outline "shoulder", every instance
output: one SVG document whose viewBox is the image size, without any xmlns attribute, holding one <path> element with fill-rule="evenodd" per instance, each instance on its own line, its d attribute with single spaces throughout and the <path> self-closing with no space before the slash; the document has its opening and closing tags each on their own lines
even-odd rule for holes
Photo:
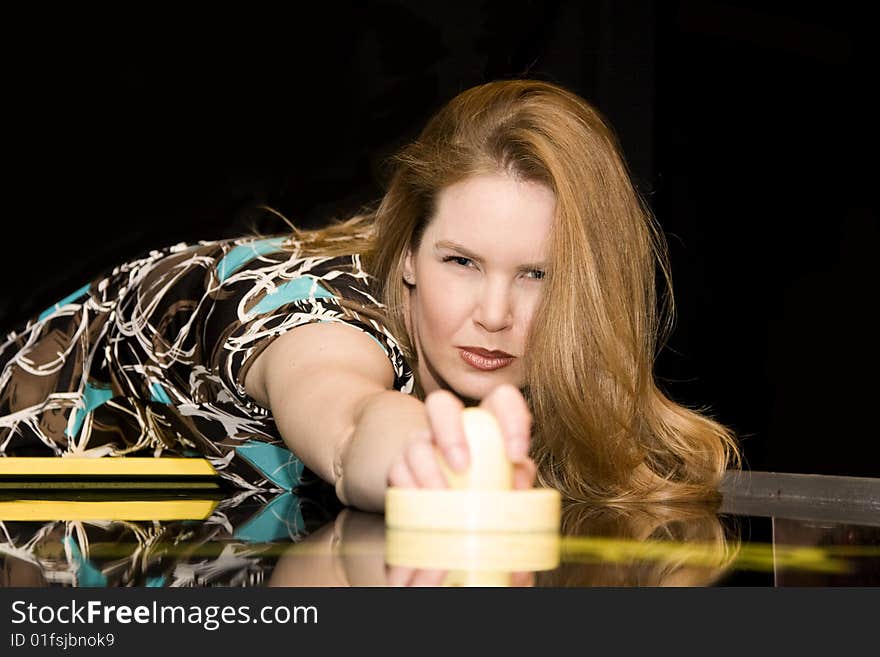
<svg viewBox="0 0 880 657">
<path fill-rule="evenodd" d="M 223 269 L 225 275 L 212 300 L 210 325 L 212 362 L 232 382 L 239 394 L 246 394 L 260 405 L 266 400 L 262 392 L 278 365 L 288 378 L 295 364 L 299 377 L 305 370 L 318 377 L 320 367 L 369 376 L 386 387 L 409 391 L 413 375 L 396 336 L 388 329 L 386 310 L 376 293 L 375 279 L 367 272 L 358 254 L 328 255 L 301 253 L 294 243 L 281 244 L 277 242 L 260 247 L 251 243 L 237 244 L 238 251 L 230 251 Z"/>
<path fill-rule="evenodd" d="M 393 389 L 395 380 L 395 372 L 391 362 L 376 340 L 367 333 L 346 323 L 338 322 L 316 322 L 302 325 L 276 338 L 256 357 L 244 377 L 244 386 L 248 395 L 263 407 L 269 408 L 269 389 L 284 386 L 292 377 L 301 382 L 315 381 L 324 376 L 340 377 L 345 374 L 352 378 L 387 389 Z"/>
</svg>

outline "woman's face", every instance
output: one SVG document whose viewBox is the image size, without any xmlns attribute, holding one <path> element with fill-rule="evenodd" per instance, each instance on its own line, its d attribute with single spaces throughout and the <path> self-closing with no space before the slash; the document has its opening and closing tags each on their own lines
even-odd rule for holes
<svg viewBox="0 0 880 657">
<path fill-rule="evenodd" d="M 549 238 L 557 203 L 553 191 L 540 183 L 518 181 L 504 173 L 473 176 L 448 187 L 439 193 L 435 215 L 430 220 L 416 253 L 408 249 L 404 265 L 404 278 L 410 284 L 406 321 L 419 358 L 419 374 L 425 394 L 444 388 L 467 400 L 480 400 L 502 382 L 524 387 L 522 361 L 526 348 L 525 339 L 545 285 L 542 275 L 547 269 Z M 505 360 L 481 360 L 466 353 L 467 347 L 506 352 L 514 358 Z"/>
</svg>

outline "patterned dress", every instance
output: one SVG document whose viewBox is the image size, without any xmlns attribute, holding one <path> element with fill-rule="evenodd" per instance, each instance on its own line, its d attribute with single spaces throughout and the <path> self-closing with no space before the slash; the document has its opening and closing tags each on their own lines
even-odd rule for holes
<svg viewBox="0 0 880 657">
<path fill-rule="evenodd" d="M 252 361 L 274 338 L 295 327 L 312 322 L 343 322 L 369 334 L 381 347 L 394 367 L 394 389 L 412 394 L 414 376 L 396 340 L 383 325 L 382 305 L 375 296 L 375 279 L 363 269 L 359 255 L 325 257 L 300 255 L 300 243 L 281 236 L 177 244 L 114 268 L 108 275 L 82 287 L 5 337 L 0 345 L 0 456 L 205 456 L 232 487 L 254 490 L 290 491 L 314 476 L 282 443 L 269 410 L 256 405 L 244 391 L 243 380 Z"/>
</svg>

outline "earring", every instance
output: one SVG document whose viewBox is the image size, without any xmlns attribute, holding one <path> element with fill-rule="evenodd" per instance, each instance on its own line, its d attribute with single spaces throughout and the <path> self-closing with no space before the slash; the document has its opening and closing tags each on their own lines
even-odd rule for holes
<svg viewBox="0 0 880 657">
<path fill-rule="evenodd" d="M 413 285 L 415 281 L 411 274 L 406 274 L 405 272 L 404 277 L 404 279 L 407 284 Z"/>
</svg>

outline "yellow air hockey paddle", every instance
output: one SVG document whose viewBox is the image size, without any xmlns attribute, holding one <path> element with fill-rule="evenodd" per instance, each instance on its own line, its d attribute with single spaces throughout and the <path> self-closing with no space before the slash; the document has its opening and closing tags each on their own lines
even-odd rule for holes
<svg viewBox="0 0 880 657">
<path fill-rule="evenodd" d="M 512 489 L 513 467 L 507 457 L 500 428 L 491 413 L 475 407 L 463 410 L 462 418 L 470 452 L 470 465 L 463 473 L 452 472 L 440 458 L 450 489 L 423 489 L 391 487 L 386 491 L 385 506 L 386 534 L 386 562 L 392 565 L 421 569 L 444 569 L 448 571 L 443 586 L 509 586 L 512 572 L 547 570 L 559 565 L 559 534 L 561 515 L 561 495 L 557 490 L 548 488 Z"/>
<path fill-rule="evenodd" d="M 409 529 L 467 531 L 558 532 L 560 527 L 561 509 L 561 496 L 557 490 L 549 488 L 536 488 L 525 490 L 512 490 L 512 465 L 506 455 L 502 434 L 495 418 L 488 411 L 474 407 L 463 410 L 462 418 L 470 452 L 470 466 L 462 473 L 454 473 L 442 463 L 451 489 L 425 489 L 390 487 L 386 490 L 385 505 L 386 527 L 398 529 Z"/>
</svg>

